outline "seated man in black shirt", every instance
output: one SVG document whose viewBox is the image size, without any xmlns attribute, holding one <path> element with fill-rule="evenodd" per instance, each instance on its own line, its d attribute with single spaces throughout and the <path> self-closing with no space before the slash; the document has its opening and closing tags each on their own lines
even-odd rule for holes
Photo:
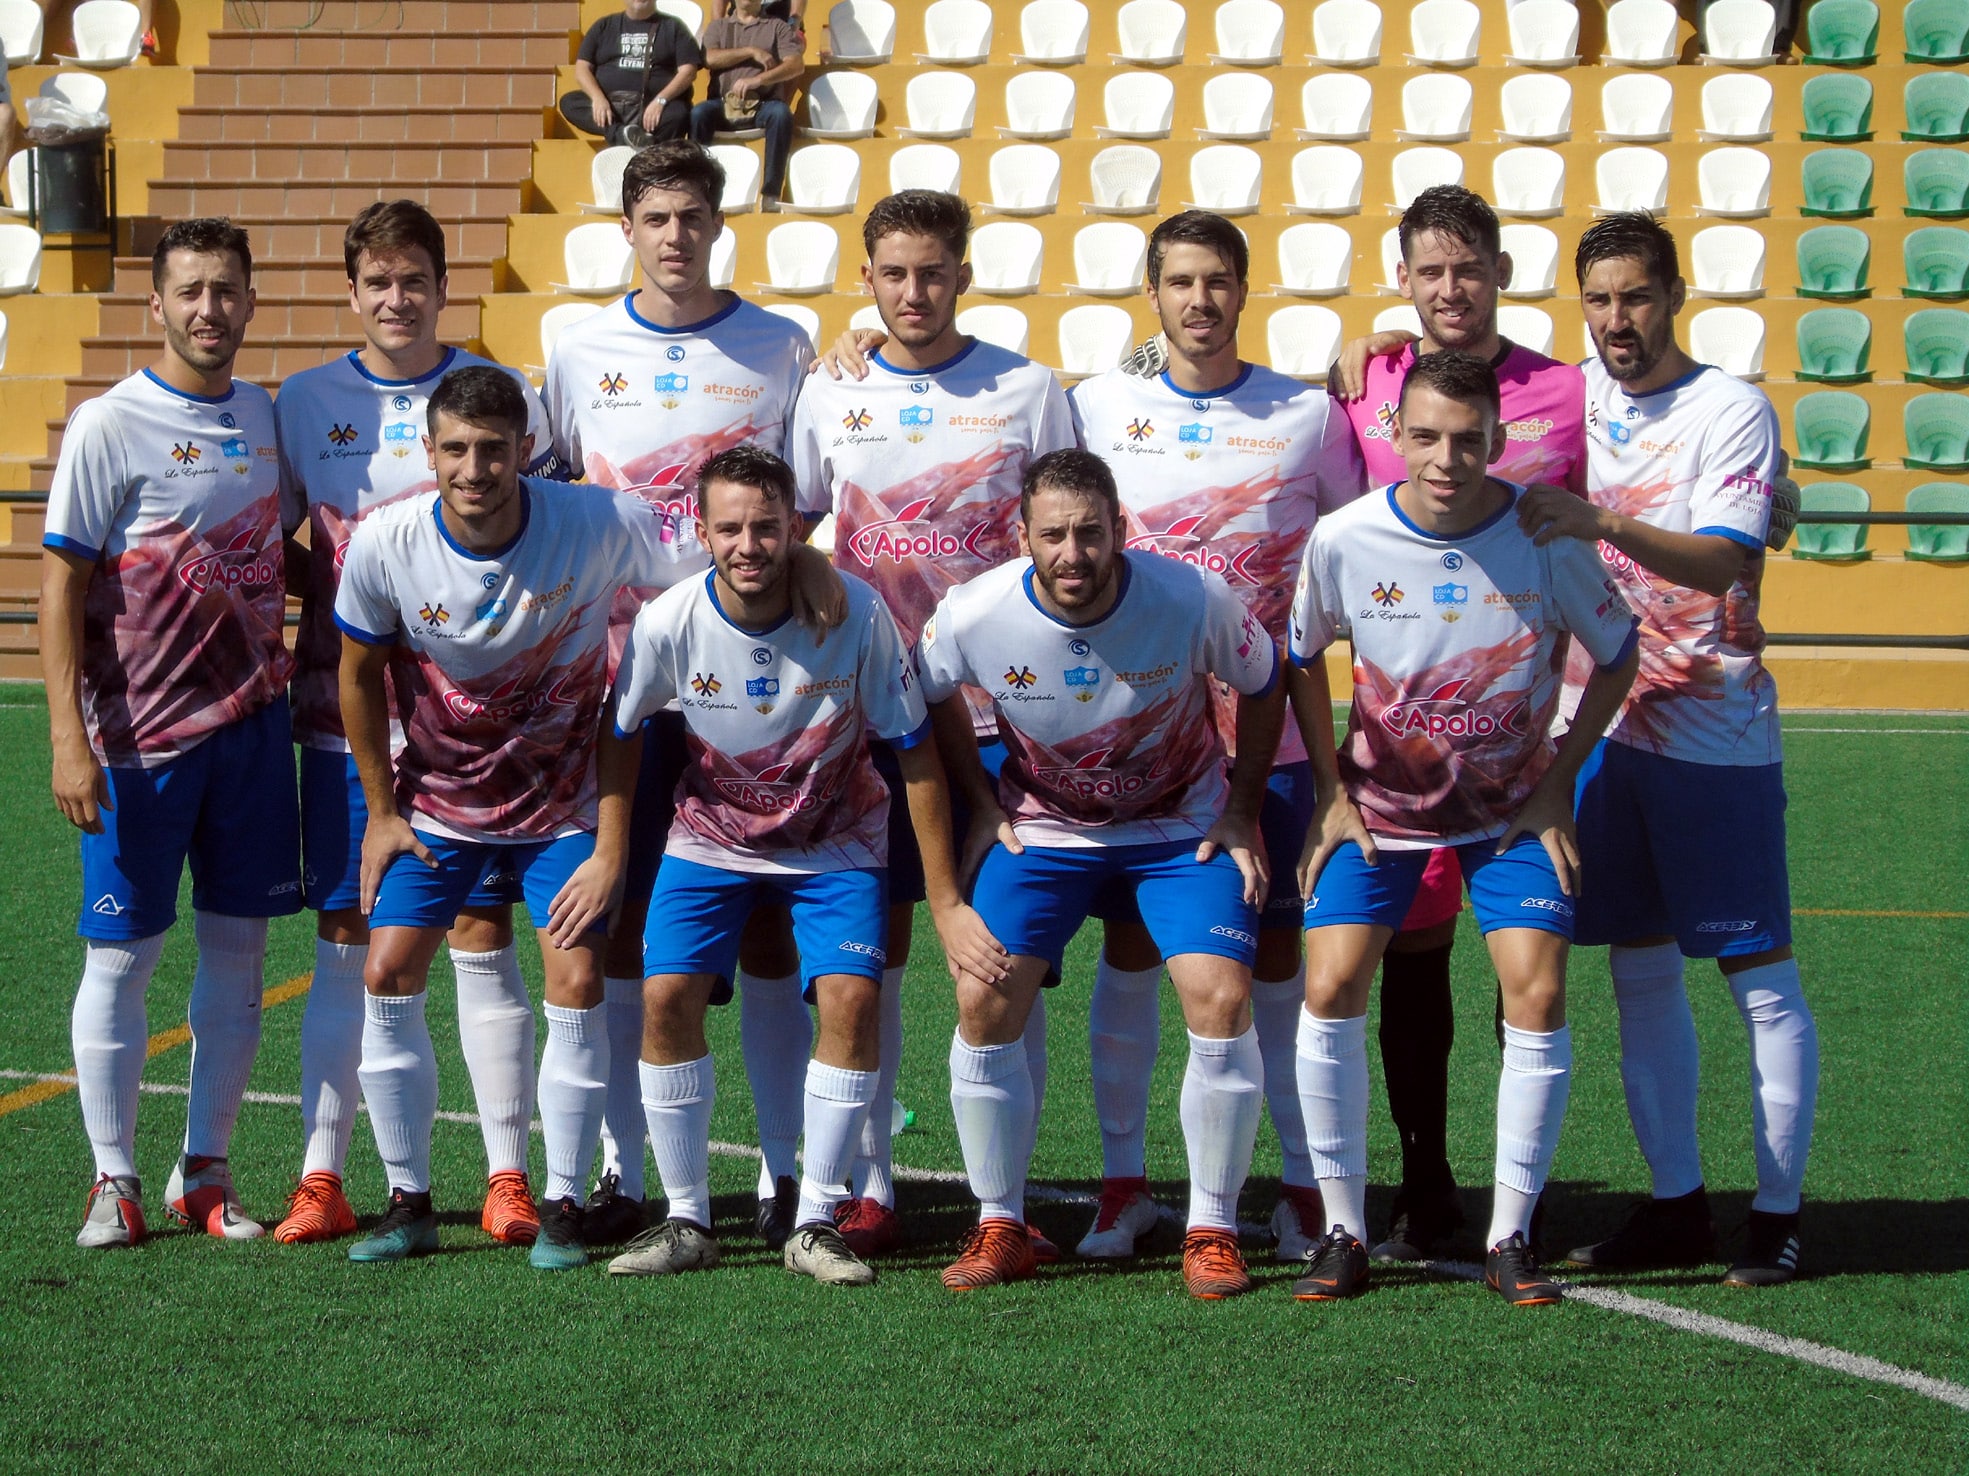
<svg viewBox="0 0 1969 1476">
<path fill-rule="evenodd" d="M 575 129 L 603 137 L 611 144 L 625 144 L 639 148 L 655 141 L 683 138 L 688 132 L 692 84 L 703 63 L 702 51 L 688 29 L 674 17 L 656 12 L 655 0 L 624 0 L 622 12 L 603 17 L 590 27 L 580 45 L 575 66 L 580 89 L 561 98 L 560 112 Z"/>
</svg>

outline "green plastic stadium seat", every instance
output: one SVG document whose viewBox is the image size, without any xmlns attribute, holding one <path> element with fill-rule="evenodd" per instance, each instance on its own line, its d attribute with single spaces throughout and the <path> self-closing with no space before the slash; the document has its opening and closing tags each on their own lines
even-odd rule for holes
<svg viewBox="0 0 1969 1476">
<path fill-rule="evenodd" d="M 1804 201 L 1799 212 L 1808 217 L 1858 218 L 1872 215 L 1871 194 L 1873 179 L 1873 161 L 1870 155 L 1858 149 L 1823 149 L 1806 156 L 1802 164 L 1801 181 Z"/>
<path fill-rule="evenodd" d="M 1801 315 L 1796 329 L 1799 364 L 1796 376 L 1801 381 L 1844 383 L 1864 382 L 1872 378 L 1868 364 L 1871 342 L 1871 322 L 1865 314 L 1852 308 L 1822 308 Z"/>
<path fill-rule="evenodd" d="M 1902 293 L 1908 297 L 1949 299 L 1969 296 L 1969 230 L 1935 225 L 1911 231 L 1904 239 L 1903 250 L 1906 278 Z"/>
<path fill-rule="evenodd" d="M 1904 426 L 1907 448 L 1904 460 L 1908 467 L 1954 472 L 1969 472 L 1969 396 L 1940 392 L 1932 392 L 1911 397 L 1904 406 Z"/>
<path fill-rule="evenodd" d="M 1864 397 L 1845 391 L 1820 391 L 1800 397 L 1794 408 L 1794 442 L 1799 450 L 1793 460 L 1797 466 L 1813 469 L 1840 471 L 1867 469 L 1871 464 L 1866 452 L 1871 413 Z"/>
<path fill-rule="evenodd" d="M 1866 547 L 1868 528 L 1866 523 L 1836 524 L 1809 523 L 1801 520 L 1794 529 L 1793 558 L 1834 562 L 1856 562 L 1868 559 L 1870 554 Z M 1863 513 L 1870 511 L 1870 496 L 1863 488 L 1850 483 L 1829 482 L 1806 485 L 1800 488 L 1800 512 Z"/>
<path fill-rule="evenodd" d="M 1906 528 L 1908 543 L 1907 557 L 1912 560 L 1956 563 L 1969 562 L 1969 524 L 1947 525 L 1910 524 Z M 1917 486 L 1908 493 L 1904 509 L 1910 513 L 1941 513 L 1969 515 L 1969 485 L 1941 482 Z"/>
<path fill-rule="evenodd" d="M 1850 226 L 1820 226 L 1801 233 L 1797 241 L 1796 254 L 1799 282 L 1797 290 L 1800 297 L 1827 299 L 1856 299 L 1869 297 L 1870 238 L 1862 231 Z"/>
<path fill-rule="evenodd" d="M 1801 90 L 1802 130 L 1800 136 L 1807 141 L 1832 142 L 1864 142 L 1872 139 L 1873 86 L 1865 76 L 1842 73 L 1828 73 L 1811 78 Z"/>
<path fill-rule="evenodd" d="M 1907 199 L 1904 214 L 1915 217 L 1958 218 L 1969 214 L 1969 152 L 1954 148 L 1917 149 L 1906 157 L 1904 175 Z"/>
<path fill-rule="evenodd" d="M 1873 0 L 1816 0 L 1807 13 L 1808 53 L 1800 59 L 1803 64 L 1853 67 L 1870 65 L 1876 60 L 1880 13 Z"/>
<path fill-rule="evenodd" d="M 1912 314 L 1904 321 L 1904 344 L 1907 364 L 1906 377 L 1910 382 L 1946 386 L 1969 386 L 1969 313 L 1958 309 L 1930 308 Z"/>
<path fill-rule="evenodd" d="M 1951 64 L 1969 61 L 1969 9 L 1959 0 L 1911 0 L 1903 14 L 1906 62 Z"/>
<path fill-rule="evenodd" d="M 1918 142 L 1957 142 L 1969 140 L 1969 76 L 1959 72 L 1938 71 L 1918 74 L 1911 78 L 1904 89 L 1904 107 L 1906 127 L 1901 136 L 1904 140 Z M 1804 91 L 1809 93 L 1813 83 L 1808 81 Z"/>
</svg>

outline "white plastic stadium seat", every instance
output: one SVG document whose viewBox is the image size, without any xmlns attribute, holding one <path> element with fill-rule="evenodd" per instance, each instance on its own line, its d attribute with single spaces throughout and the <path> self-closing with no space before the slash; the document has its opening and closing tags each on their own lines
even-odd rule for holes
<svg viewBox="0 0 1969 1476">
<path fill-rule="evenodd" d="M 33 0 L 0 0 L 0 46 L 4 46 L 6 65 L 10 67 L 30 65 L 39 60 L 43 42 L 43 12 Z"/>
<path fill-rule="evenodd" d="M 1132 296 L 1142 289 L 1146 263 L 1147 237 L 1139 228 L 1124 221 L 1102 221 L 1079 228 L 1073 240 L 1074 279 L 1066 288 L 1075 294 L 1101 296 Z"/>
<path fill-rule="evenodd" d="M 0 314 L 0 370 L 4 370 L 8 338 L 8 323 L 4 314 Z"/>
<path fill-rule="evenodd" d="M 1763 233 L 1751 227 L 1738 225 L 1717 225 L 1696 232 L 1689 245 L 1690 289 L 1703 297 L 1749 299 L 1763 296 L 1767 245 Z"/>
<path fill-rule="evenodd" d="M 1365 140 L 1371 135 L 1372 125 L 1373 87 L 1367 78 L 1353 73 L 1323 73 L 1310 78 L 1302 87 L 1302 113 L 1304 125 L 1298 132 L 1300 139 L 1341 140 Z"/>
<path fill-rule="evenodd" d="M 599 150 L 592 159 L 590 173 L 591 199 L 580 206 L 582 213 L 616 215 L 622 214 L 622 180 L 624 169 L 636 150 L 627 146 L 611 146 Z M 732 151 L 753 158 L 749 150 L 737 149 Z"/>
<path fill-rule="evenodd" d="M 143 27 L 138 7 L 129 0 L 85 0 L 72 12 L 71 21 L 76 55 L 57 54 L 56 60 L 101 70 L 115 69 L 130 65 L 138 57 Z"/>
<path fill-rule="evenodd" d="M 822 58 L 836 64 L 861 66 L 888 63 L 893 57 L 896 22 L 895 9 L 885 0 L 841 0 L 829 10 L 827 18 L 828 45 Z"/>
<path fill-rule="evenodd" d="M 726 225 L 713 245 L 710 255 L 708 275 L 709 284 L 720 291 L 731 288 L 736 276 L 738 244 L 736 234 L 730 226 Z"/>
<path fill-rule="evenodd" d="M 1427 146 L 1402 150 L 1391 159 L 1390 174 L 1395 209 L 1404 211 L 1424 189 L 1437 185 L 1464 183 L 1464 165 L 1462 157 L 1453 150 Z"/>
<path fill-rule="evenodd" d="M 1555 346 L 1555 326 L 1551 317 L 1541 309 L 1506 303 L 1497 307 L 1497 326 L 1501 335 L 1543 356 L 1550 357 Z"/>
<path fill-rule="evenodd" d="M 1198 150 L 1189 163 L 1191 199 L 1185 203 L 1188 208 L 1202 208 L 1228 215 L 1254 213 L 1258 208 L 1262 182 L 1262 159 L 1258 153 L 1241 145 L 1215 144 Z"/>
<path fill-rule="evenodd" d="M 969 137 L 975 123 L 976 85 L 972 78 L 959 73 L 926 71 L 911 78 L 905 87 L 905 112 L 907 126 L 896 130 L 901 136 L 940 139 Z"/>
<path fill-rule="evenodd" d="M 700 35 L 704 27 L 704 13 L 702 7 L 693 0 L 657 0 L 656 9 L 659 13 L 670 15 L 678 20 L 693 37 Z"/>
<path fill-rule="evenodd" d="M 1510 256 L 1512 264 L 1512 285 L 1503 289 L 1504 295 L 1515 298 L 1540 298 L 1555 295 L 1560 243 L 1556 234 L 1546 227 L 1532 224 L 1510 223 L 1500 226 L 1500 247 L 1502 252 Z"/>
<path fill-rule="evenodd" d="M 1382 310 L 1376 314 L 1371 323 L 1371 332 L 1376 333 L 1395 331 L 1405 332 L 1417 338 L 1422 337 L 1422 326 L 1419 314 L 1411 303 L 1404 302 Z"/>
<path fill-rule="evenodd" d="M 858 332 L 871 330 L 886 333 L 886 327 L 881 317 L 879 308 L 872 304 L 858 309 L 851 315 L 848 326 L 850 330 Z"/>
<path fill-rule="evenodd" d="M 1215 22 L 1217 50 L 1209 55 L 1210 62 L 1247 66 L 1276 66 L 1283 60 L 1285 12 L 1274 0 L 1226 0 L 1216 9 Z"/>
<path fill-rule="evenodd" d="M 1563 214 L 1566 171 L 1564 157 L 1557 150 L 1527 146 L 1504 150 L 1494 157 L 1492 172 L 1492 200 L 1497 213 L 1536 218 Z"/>
<path fill-rule="evenodd" d="M 1668 141 L 1671 136 L 1673 125 L 1674 89 L 1667 77 L 1652 73 L 1633 73 L 1615 76 L 1606 81 L 1601 90 L 1602 126 L 1597 136 L 1603 141 L 1643 143 Z"/>
<path fill-rule="evenodd" d="M 1508 64 L 1544 68 L 1563 68 L 1579 63 L 1578 46 L 1580 19 L 1577 9 L 1565 0 L 1522 0 L 1506 10 L 1510 46 L 1505 58 Z"/>
<path fill-rule="evenodd" d="M 1412 63 L 1442 67 L 1466 67 L 1477 63 L 1480 42 L 1481 16 L 1477 6 L 1468 0 L 1420 0 L 1410 15 L 1410 50 L 1405 57 Z"/>
<path fill-rule="evenodd" d="M 1379 64 L 1382 36 L 1383 20 L 1380 8 L 1370 0 L 1324 0 L 1313 9 L 1312 22 L 1314 46 L 1313 60 L 1330 66 L 1365 67 Z"/>
<path fill-rule="evenodd" d="M 1161 66 L 1178 64 L 1182 59 L 1186 40 L 1187 15 L 1182 5 L 1173 0 L 1129 0 L 1115 13 L 1120 51 L 1111 55 L 1111 60 L 1137 65 Z"/>
<path fill-rule="evenodd" d="M 719 208 L 726 215 L 748 213 L 757 208 L 761 183 L 761 158 L 747 147 L 731 144 L 712 144 L 708 150 L 724 169 L 725 184 Z M 619 210 L 619 183 L 618 179 L 618 206 Z"/>
<path fill-rule="evenodd" d="M 982 293 L 1009 295 L 1024 295 L 1038 290 L 1043 262 L 1043 238 L 1035 227 L 1019 221 L 995 221 L 980 227 L 972 236 L 970 257 L 973 273 L 973 290 Z"/>
<path fill-rule="evenodd" d="M 965 309 L 956 315 L 955 324 L 959 332 L 1023 356 L 1028 351 L 1030 330 L 1026 315 L 1018 309 L 998 304 L 986 304 Z"/>
<path fill-rule="evenodd" d="M 1160 156 L 1153 150 L 1139 145 L 1124 144 L 1105 148 L 1089 163 L 1089 182 L 1093 200 L 1084 204 L 1082 209 L 1091 214 L 1132 215 L 1153 213 L 1158 205 L 1162 168 Z"/>
<path fill-rule="evenodd" d="M 1702 126 L 1696 137 L 1704 141 L 1766 142 L 1773 138 L 1774 95 L 1772 84 L 1765 78 L 1753 72 L 1730 72 L 1711 78 L 1704 86 L 1701 94 Z"/>
<path fill-rule="evenodd" d="M 1769 215 L 1771 202 L 1772 164 L 1766 152 L 1750 147 L 1725 147 L 1705 151 L 1697 161 L 1699 202 L 1696 213 L 1731 218 L 1748 218 Z"/>
<path fill-rule="evenodd" d="M 1168 137 L 1172 128 L 1174 107 L 1174 85 L 1170 78 L 1159 73 L 1121 72 L 1110 79 L 1103 88 L 1103 107 L 1105 122 L 1095 129 L 1096 137 L 1152 139 Z"/>
<path fill-rule="evenodd" d="M 917 55 L 918 62 L 946 65 L 971 65 L 985 62 L 991 54 L 994 27 L 991 7 L 982 0 L 935 0 L 924 13 L 925 50 Z"/>
<path fill-rule="evenodd" d="M 1061 159 L 1056 151 L 1042 144 L 1015 144 L 998 149 L 990 158 L 988 172 L 991 193 L 990 210 L 1000 214 L 1036 215 L 1051 213 L 1057 208 L 1061 181 Z"/>
<path fill-rule="evenodd" d="M 1689 353 L 1699 363 L 1713 365 L 1740 379 L 1761 380 L 1764 376 L 1766 329 L 1762 315 L 1751 309 L 1728 306 L 1709 308 L 1695 314 L 1689 323 Z"/>
<path fill-rule="evenodd" d="M 1134 338 L 1133 318 L 1125 309 L 1109 304 L 1084 304 L 1064 311 L 1058 320 L 1059 367 L 1065 374 L 1084 377 L 1104 373 L 1116 367 L 1129 352 Z"/>
<path fill-rule="evenodd" d="M 1500 137 L 1508 141 L 1550 143 L 1569 141 L 1571 137 L 1573 97 L 1571 83 L 1565 78 L 1545 73 L 1533 72 L 1510 76 L 1499 90 L 1499 100 L 1502 117 Z"/>
<path fill-rule="evenodd" d="M 1298 151 L 1294 156 L 1291 169 L 1293 201 L 1286 209 L 1290 214 L 1357 214 L 1361 211 L 1364 186 L 1364 164 L 1359 152 L 1339 145 L 1318 145 Z"/>
<path fill-rule="evenodd" d="M 1377 291 L 1400 296 L 1399 273 L 1398 269 L 1403 263 L 1399 226 L 1389 228 L 1382 233 L 1379 244 L 1380 278 L 1376 285 Z"/>
<path fill-rule="evenodd" d="M 784 318 L 798 325 L 806 334 L 817 351 L 820 346 L 821 320 L 818 313 L 802 304 L 792 303 L 766 304 L 765 311 Z"/>
<path fill-rule="evenodd" d="M 1601 63 L 1608 66 L 1665 67 L 1675 63 L 1678 47 L 1678 17 L 1675 7 L 1667 0 L 1615 0 L 1605 14 L 1606 39 Z"/>
<path fill-rule="evenodd" d="M 861 139 L 873 136 L 879 99 L 877 80 L 865 74 L 850 72 L 834 72 L 814 77 L 805 84 L 809 121 L 803 133 L 810 138 L 840 140 Z"/>
<path fill-rule="evenodd" d="M 570 325 L 603 310 L 602 304 L 586 302 L 557 303 L 542 314 L 539 323 L 539 338 L 541 353 L 541 365 L 528 365 L 528 370 L 544 374 L 544 366 L 551 361 L 555 346 L 561 333 Z"/>
<path fill-rule="evenodd" d="M 1277 294 L 1299 296 L 1337 296 L 1346 292 L 1350 276 L 1353 251 L 1351 235 L 1342 227 L 1325 222 L 1303 222 L 1286 228 L 1278 237 L 1277 250 L 1280 281 L 1272 287 Z"/>
<path fill-rule="evenodd" d="M 1205 82 L 1202 92 L 1205 120 L 1199 136 L 1208 139 L 1259 141 L 1269 139 L 1273 123 L 1274 93 L 1272 83 L 1262 75 L 1240 72 L 1215 75 Z"/>
<path fill-rule="evenodd" d="M 892 193 L 908 189 L 925 189 L 961 195 L 961 157 L 955 150 L 941 144 L 922 143 L 904 146 L 891 155 L 889 169 L 890 189 Z"/>
<path fill-rule="evenodd" d="M 8 159 L 5 170 L 5 179 L 8 204 L 0 209 L 0 216 L 23 217 L 28 216 L 31 203 L 38 204 L 32 200 L 33 180 L 37 150 L 30 147 L 20 150 Z"/>
<path fill-rule="evenodd" d="M 1013 58 L 1014 62 L 1059 66 L 1078 65 L 1086 60 L 1090 28 L 1089 11 L 1079 0 L 1032 0 L 1021 10 L 1021 53 Z"/>
<path fill-rule="evenodd" d="M 108 83 L 103 77 L 87 72 L 61 72 L 45 79 L 39 89 L 39 96 L 59 99 L 81 112 L 107 113 Z"/>
<path fill-rule="evenodd" d="M 846 144 L 814 144 L 791 153 L 788 164 L 787 182 L 790 199 L 780 207 L 785 212 L 800 214 L 843 214 L 852 211 L 857 204 L 860 186 L 860 153 Z"/>
<path fill-rule="evenodd" d="M 1001 137 L 1045 140 L 1067 138 L 1073 130 L 1076 96 L 1075 80 L 1069 74 L 1057 71 L 1038 70 L 1017 73 L 1006 82 L 1005 103 L 1008 123 L 998 130 Z"/>
<path fill-rule="evenodd" d="M 764 290 L 795 295 L 811 295 L 829 292 L 833 289 L 839 258 L 839 238 L 834 229 L 824 222 L 795 220 L 775 226 L 766 237 L 767 282 L 756 284 Z"/>
<path fill-rule="evenodd" d="M 1655 149 L 1642 147 L 1622 147 L 1604 151 L 1596 161 L 1597 212 L 1608 213 L 1637 210 L 1657 215 L 1665 213 L 1669 166 L 1668 156 Z"/>
<path fill-rule="evenodd" d="M 564 239 L 564 268 L 568 281 L 549 284 L 554 291 L 588 295 L 612 295 L 626 289 L 636 268 L 633 250 L 617 222 L 592 222 L 573 227 Z"/>
<path fill-rule="evenodd" d="M 1704 13 L 1701 59 L 1702 63 L 1751 66 L 1772 64 L 1777 59 L 1772 49 L 1776 30 L 1775 9 L 1765 0 L 1715 0 Z"/>
<path fill-rule="evenodd" d="M 1454 74 L 1425 72 L 1404 82 L 1401 93 L 1403 126 L 1396 134 L 1397 139 L 1405 141 L 1462 141 L 1470 138 L 1474 90 L 1467 80 Z"/>
<path fill-rule="evenodd" d="M 1343 321 L 1332 309 L 1314 304 L 1294 304 L 1276 310 L 1267 322 L 1267 342 L 1270 367 L 1279 373 L 1295 377 L 1323 381 L 1337 356 L 1342 342 Z"/>
</svg>

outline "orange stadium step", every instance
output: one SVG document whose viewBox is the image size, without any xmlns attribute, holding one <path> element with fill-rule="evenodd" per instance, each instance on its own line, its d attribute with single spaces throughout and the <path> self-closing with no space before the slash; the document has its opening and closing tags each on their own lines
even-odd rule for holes
<svg viewBox="0 0 1969 1476">
<path fill-rule="evenodd" d="M 368 30 L 336 32 L 312 28 L 305 30 L 226 31 L 212 36 L 209 66 L 215 69 L 244 70 L 275 67 L 298 69 L 358 69 L 415 67 L 439 70 L 482 68 L 510 69 L 552 67 L 567 60 L 567 33 L 543 29 L 505 30 Z"/>
<path fill-rule="evenodd" d="M 437 70 L 415 67 L 380 67 L 352 70 L 267 67 L 263 69 L 222 71 L 199 69 L 194 80 L 194 106 L 220 108 L 327 108 L 552 105 L 554 98 L 552 72 L 518 72 L 497 66 Z"/>
<path fill-rule="evenodd" d="M 254 279 L 261 315 L 269 302 L 297 298 L 335 297 L 346 302 L 347 282 L 338 232 L 332 251 L 304 257 L 255 254 Z M 124 314 L 133 308 L 142 314 L 142 325 L 149 325 L 147 298 L 150 288 L 151 260 L 148 256 L 116 258 L 113 295 L 104 297 L 100 333 L 110 336 L 111 309 Z M 448 255 L 449 297 L 454 301 L 470 301 L 481 295 L 495 292 L 500 273 L 493 257 Z M 132 318 L 120 317 L 115 332 L 152 332 L 147 326 L 129 327 Z M 448 245 L 456 240 L 448 227 Z"/>
<path fill-rule="evenodd" d="M 531 171 L 531 145 L 525 142 L 491 143 L 484 142 L 432 143 L 401 141 L 212 142 L 177 140 L 164 143 L 164 179 L 152 188 L 175 181 L 227 180 L 264 183 L 311 182 L 332 183 L 349 179 L 424 180 L 454 185 L 483 181 L 518 185 Z"/>
<path fill-rule="evenodd" d="M 245 184 L 170 180 L 154 183 L 151 188 L 152 211 L 167 220 L 198 216 L 325 221 L 343 224 L 360 209 L 378 199 L 405 197 L 421 200 L 441 221 L 512 214 L 520 209 L 524 187 L 519 183 L 432 182 L 427 178 L 368 177 L 339 179 L 334 181 Z"/>
<path fill-rule="evenodd" d="M 578 31 L 582 23 L 581 0 L 444 0 L 443 13 L 447 27 L 455 31 Z M 259 0 L 242 8 L 242 17 L 252 25 L 270 32 L 299 30 L 367 32 L 378 25 L 379 12 L 403 8 L 383 6 L 372 0 Z M 215 38 L 233 33 L 229 31 L 215 33 Z"/>
<path fill-rule="evenodd" d="M 296 107 L 244 111 L 231 107 L 188 107 L 179 111 L 179 139 L 218 143 L 448 143 L 485 144 L 536 141 L 542 133 L 543 106 L 525 103 L 496 107 L 475 102 L 469 104 L 415 107 L 392 106 L 349 108 Z"/>
</svg>

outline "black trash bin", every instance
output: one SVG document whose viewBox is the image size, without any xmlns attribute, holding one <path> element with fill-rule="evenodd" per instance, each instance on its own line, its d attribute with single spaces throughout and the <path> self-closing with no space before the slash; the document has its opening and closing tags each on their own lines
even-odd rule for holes
<svg viewBox="0 0 1969 1476">
<path fill-rule="evenodd" d="M 42 233 L 98 234 L 108 230 L 109 222 L 105 136 L 97 136 L 59 145 L 39 144 L 35 151 L 35 204 Z"/>
</svg>

